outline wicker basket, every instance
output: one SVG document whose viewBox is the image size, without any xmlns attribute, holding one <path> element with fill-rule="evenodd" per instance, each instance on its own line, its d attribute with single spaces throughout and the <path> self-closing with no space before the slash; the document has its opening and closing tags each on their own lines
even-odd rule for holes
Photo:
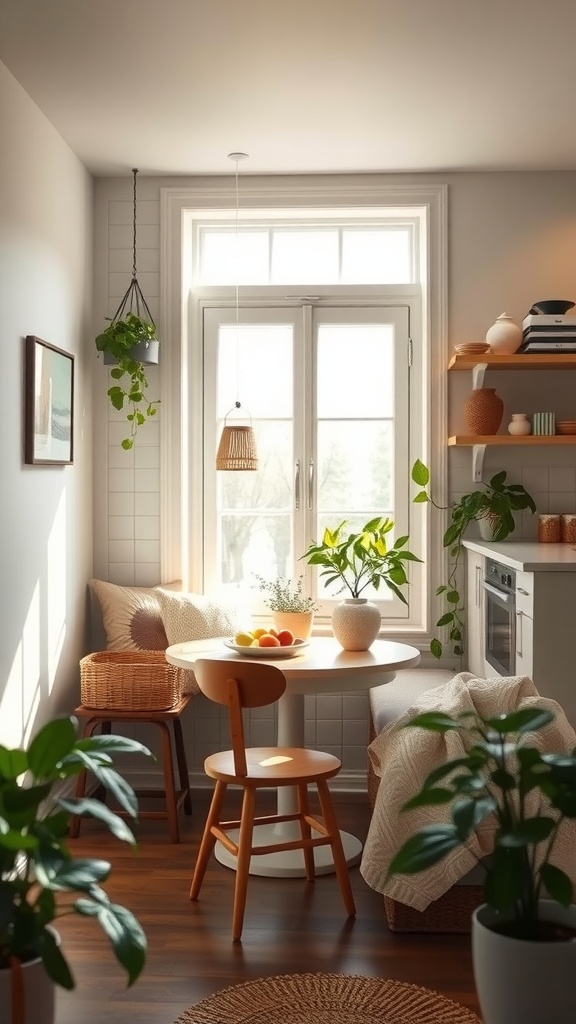
<svg viewBox="0 0 576 1024">
<path fill-rule="evenodd" d="M 394 932 L 415 932 L 458 933 L 465 934 L 470 933 L 472 912 L 484 901 L 482 885 L 456 884 L 423 911 L 419 911 L 384 895 L 383 899 L 386 917 L 389 929 Z"/>
<path fill-rule="evenodd" d="M 145 712 L 171 709 L 179 703 L 181 692 L 181 670 L 167 662 L 163 651 L 132 651 L 128 652 L 104 651 L 88 655 L 80 660 L 81 686 L 81 701 L 83 706 L 90 708 L 140 711 Z"/>
</svg>

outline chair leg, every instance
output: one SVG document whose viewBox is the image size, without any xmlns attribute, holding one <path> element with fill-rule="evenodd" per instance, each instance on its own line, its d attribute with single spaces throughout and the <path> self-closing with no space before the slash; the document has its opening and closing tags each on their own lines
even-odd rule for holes
<svg viewBox="0 0 576 1024">
<path fill-rule="evenodd" d="M 252 848 L 255 807 L 255 791 L 249 788 L 244 789 L 238 845 L 238 852 L 234 898 L 232 934 L 234 942 L 240 940 L 242 932 L 247 892 L 247 888 Z"/>
<path fill-rule="evenodd" d="M 330 835 L 332 852 L 337 878 L 347 912 L 349 916 L 356 916 L 356 909 L 347 866 L 336 816 L 334 811 L 328 786 L 325 780 L 318 779 L 317 784 L 320 803 L 325 825 Z"/>
<path fill-rule="evenodd" d="M 179 829 L 175 787 L 171 737 L 169 728 L 166 722 L 157 720 L 155 724 L 159 727 L 162 739 L 162 756 L 168 827 L 171 840 L 175 843 L 179 843 Z"/>
<path fill-rule="evenodd" d="M 179 777 L 181 791 L 186 793 L 183 803 L 184 810 L 186 815 L 192 814 L 192 807 L 190 789 L 190 781 L 184 744 L 183 739 L 182 727 L 179 718 L 174 718 L 173 722 L 174 736 L 174 741 Z"/>
<path fill-rule="evenodd" d="M 219 823 L 222 806 L 227 788 L 226 784 L 218 781 L 216 784 L 198 853 L 190 890 L 190 900 L 196 900 L 200 892 L 208 863 L 216 842 L 216 838 L 211 831 L 212 827 Z"/>
<path fill-rule="evenodd" d="M 298 785 L 298 808 L 300 817 L 299 821 L 302 840 L 306 840 L 311 838 L 311 828 L 305 820 L 305 816 L 309 815 L 309 811 L 308 788 L 306 784 L 302 783 Z M 315 874 L 314 853 L 312 848 L 308 847 L 303 847 L 303 854 L 307 881 L 312 882 L 315 880 Z"/>
</svg>

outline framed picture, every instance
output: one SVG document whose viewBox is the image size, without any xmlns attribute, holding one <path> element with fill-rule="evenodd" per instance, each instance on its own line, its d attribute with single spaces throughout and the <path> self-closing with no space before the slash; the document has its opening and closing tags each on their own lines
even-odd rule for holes
<svg viewBox="0 0 576 1024">
<path fill-rule="evenodd" d="M 26 336 L 25 382 L 25 463 L 39 465 L 64 465 L 73 463 L 73 409 L 74 387 L 74 356 L 34 336 Z"/>
</svg>

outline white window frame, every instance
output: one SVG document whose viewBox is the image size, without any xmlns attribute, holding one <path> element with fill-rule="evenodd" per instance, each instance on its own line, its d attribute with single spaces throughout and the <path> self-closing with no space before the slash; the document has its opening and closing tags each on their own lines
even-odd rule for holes
<svg viewBox="0 0 576 1024">
<path fill-rule="evenodd" d="M 187 239 L 194 213 L 219 209 L 229 218 L 235 204 L 235 190 L 228 179 L 216 188 L 161 188 L 161 307 L 160 324 L 162 344 L 161 390 L 162 404 L 161 437 L 161 558 L 163 579 L 183 577 L 183 586 L 192 589 L 195 583 L 187 567 L 193 566 L 202 543 L 200 515 L 189 499 L 201 486 L 201 469 L 202 439 L 198 431 L 189 433 L 188 404 L 194 409 L 202 402 L 202 373 L 192 366 L 187 339 L 198 335 L 199 301 L 209 301 L 206 295 L 183 298 L 183 282 L 191 280 L 190 251 Z M 242 183 L 242 206 L 263 211 L 335 209 L 342 211 L 361 208 L 368 218 L 391 208 L 399 218 L 417 215 L 420 219 L 419 243 L 423 280 L 417 287 L 421 295 L 423 352 L 422 373 L 422 398 L 427 432 L 419 455 L 431 468 L 441 501 L 447 493 L 447 459 L 446 436 L 447 412 L 447 185 L 350 185 L 332 181 L 329 185 L 299 184 L 281 187 L 273 181 Z M 443 569 L 445 556 L 441 541 L 442 533 L 430 536 L 430 519 L 424 506 L 418 506 L 421 517 L 423 546 L 417 546 L 411 529 L 411 546 L 425 558 L 424 602 L 420 623 L 401 636 L 425 652 L 437 617 L 438 600 L 433 597 Z M 393 305 L 414 286 L 372 286 Z M 213 300 L 229 299 L 230 289 L 211 289 Z M 371 289 L 356 286 L 364 300 Z"/>
</svg>

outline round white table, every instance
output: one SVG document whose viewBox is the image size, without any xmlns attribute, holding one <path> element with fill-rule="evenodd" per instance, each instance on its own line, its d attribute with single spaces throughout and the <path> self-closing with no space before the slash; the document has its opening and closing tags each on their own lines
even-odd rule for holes
<svg viewBox="0 0 576 1024">
<path fill-rule="evenodd" d="M 302 652 L 293 657 L 257 659 L 277 667 L 283 672 L 287 682 L 286 691 L 278 702 L 277 742 L 279 746 L 304 747 L 304 695 L 309 694 L 346 692 L 365 689 L 392 681 L 397 670 L 415 666 L 420 660 L 420 651 L 406 644 L 376 639 L 368 651 L 344 651 L 333 637 L 314 637 Z M 253 661 L 250 656 L 242 656 L 225 647 L 221 638 L 192 641 L 169 646 L 166 651 L 167 660 L 178 667 L 193 670 L 195 660 L 201 658 L 215 658 L 232 662 Z M 305 877 L 301 851 L 288 851 L 252 857 L 250 874 L 264 876 L 287 877 Z M 363 846 L 356 836 L 341 832 L 347 863 L 351 865 L 359 861 Z M 284 836 L 294 823 L 281 823 L 276 825 L 258 826 L 262 845 Z M 334 871 L 330 847 L 319 847 L 314 851 L 316 871 L 319 875 Z M 278 790 L 278 814 L 291 813 L 296 807 L 296 794 L 289 786 Z M 215 853 L 219 861 L 229 867 L 235 867 L 235 859 L 218 843 Z"/>
</svg>

